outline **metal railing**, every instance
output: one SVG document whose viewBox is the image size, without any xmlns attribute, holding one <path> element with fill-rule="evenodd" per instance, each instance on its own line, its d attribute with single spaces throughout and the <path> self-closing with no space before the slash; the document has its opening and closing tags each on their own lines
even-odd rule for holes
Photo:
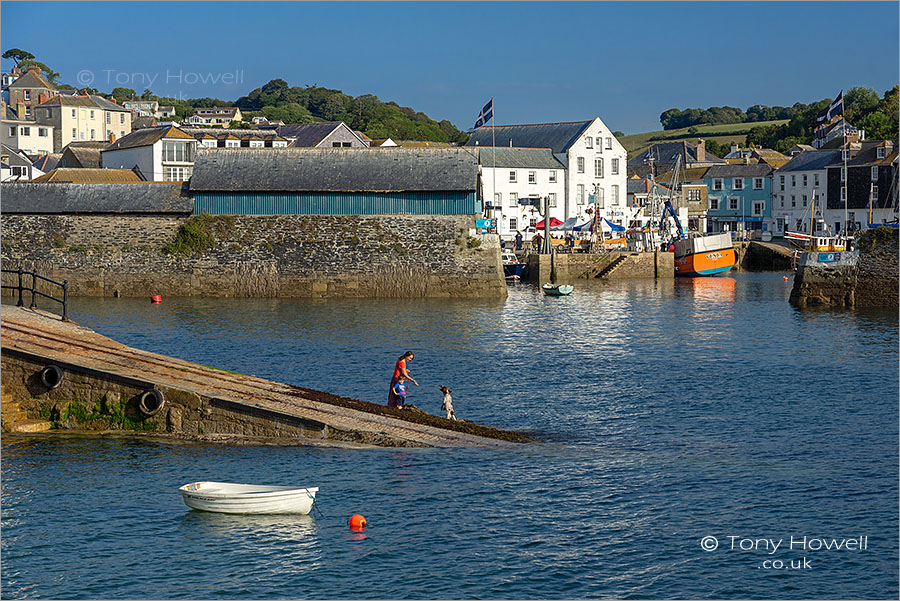
<svg viewBox="0 0 900 601">
<path fill-rule="evenodd" d="M 18 285 L 2 285 L 2 290 L 13 290 L 18 292 L 17 306 L 24 306 L 23 297 L 23 293 L 31 292 L 31 303 L 28 308 L 37 308 L 36 297 L 40 296 L 59 303 L 62 305 L 62 321 L 69 321 L 67 313 L 68 293 L 68 281 L 59 282 L 40 275 L 35 271 L 26 271 L 21 268 L 16 270 L 8 269 L 2 269 L 2 274 L 13 274 L 18 276 Z M 62 297 L 61 299 L 41 291 L 37 289 L 37 284 L 39 280 L 58 286 L 62 288 Z M 23 276 L 30 276 L 30 286 L 23 284 Z"/>
</svg>

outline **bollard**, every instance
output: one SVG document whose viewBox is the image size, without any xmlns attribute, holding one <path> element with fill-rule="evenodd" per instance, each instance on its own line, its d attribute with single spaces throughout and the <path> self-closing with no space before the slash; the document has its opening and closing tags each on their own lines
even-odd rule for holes
<svg viewBox="0 0 900 601">
<path fill-rule="evenodd" d="M 23 291 L 22 278 L 23 274 L 23 270 L 20 265 L 18 272 L 18 301 L 16 306 L 21 307 L 24 305 L 22 295 Z"/>
</svg>

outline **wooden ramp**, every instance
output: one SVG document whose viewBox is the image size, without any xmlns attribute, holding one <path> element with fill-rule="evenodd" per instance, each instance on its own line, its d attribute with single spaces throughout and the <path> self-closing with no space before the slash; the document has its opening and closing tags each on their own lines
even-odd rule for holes
<svg viewBox="0 0 900 601">
<path fill-rule="evenodd" d="M 253 411 L 258 415 L 270 415 L 272 420 L 292 419 L 346 433 L 362 433 L 372 440 L 383 440 L 383 446 L 400 446 L 389 441 L 403 441 L 415 445 L 444 447 L 463 446 L 511 446 L 513 442 L 408 421 L 375 412 L 371 413 L 315 400 L 316 392 L 252 376 L 227 372 L 126 346 L 72 322 L 63 322 L 58 316 L 28 308 L 3 305 L 0 329 L 4 359 L 8 352 L 27 356 L 42 364 L 57 363 L 71 366 L 83 372 L 191 392 L 206 399 L 214 399 L 218 405 Z M 317 440 L 317 444 L 328 444 L 329 440 Z"/>
</svg>

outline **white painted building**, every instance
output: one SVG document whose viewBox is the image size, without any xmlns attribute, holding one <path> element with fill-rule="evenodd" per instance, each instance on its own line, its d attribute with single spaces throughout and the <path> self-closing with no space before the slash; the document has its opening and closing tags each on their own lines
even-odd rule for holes
<svg viewBox="0 0 900 601">
<path fill-rule="evenodd" d="M 485 215 L 491 219 L 497 219 L 497 230 L 503 240 L 513 240 L 517 232 L 523 231 L 543 219 L 535 207 L 522 205 L 518 202 L 523 199 L 549 197 L 550 216 L 564 222 L 564 207 L 561 201 L 565 196 L 565 167 L 554 156 L 550 149 L 496 147 L 477 147 L 480 176 L 480 195 L 485 201 Z"/>
<path fill-rule="evenodd" d="M 186 181 L 191 177 L 196 153 L 197 139 L 173 126 L 140 129 L 120 139 L 101 152 L 101 163 L 103 168 L 118 169 L 132 169 L 136 166 L 147 181 Z"/>
<path fill-rule="evenodd" d="M 813 150 L 800 153 L 773 174 L 772 203 L 773 235 L 777 237 L 784 235 L 785 231 L 810 233 L 812 219 L 817 223 L 824 218 L 827 205 L 827 189 L 826 166 L 840 160 L 840 150 Z"/>
<path fill-rule="evenodd" d="M 498 147 L 549 149 L 558 162 L 563 166 L 563 197 L 556 199 L 561 221 L 574 217 L 580 222 L 591 217 L 587 209 L 597 210 L 601 216 L 618 225 L 626 226 L 628 218 L 626 207 L 626 151 L 598 116 L 590 121 L 528 125 L 496 126 L 483 126 L 475 131 L 466 146 L 490 146 L 494 144 Z"/>
</svg>

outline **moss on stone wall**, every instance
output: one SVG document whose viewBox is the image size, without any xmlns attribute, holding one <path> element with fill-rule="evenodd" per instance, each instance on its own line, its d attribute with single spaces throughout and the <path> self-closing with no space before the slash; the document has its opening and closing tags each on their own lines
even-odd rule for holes
<svg viewBox="0 0 900 601">
<path fill-rule="evenodd" d="M 163 252 L 167 254 L 190 255 L 199 254 L 211 250 L 216 246 L 217 236 L 220 238 L 233 232 L 235 227 L 235 217 L 228 215 L 214 216 L 204 213 L 190 219 L 180 226 L 174 240 L 163 247 Z"/>
</svg>

